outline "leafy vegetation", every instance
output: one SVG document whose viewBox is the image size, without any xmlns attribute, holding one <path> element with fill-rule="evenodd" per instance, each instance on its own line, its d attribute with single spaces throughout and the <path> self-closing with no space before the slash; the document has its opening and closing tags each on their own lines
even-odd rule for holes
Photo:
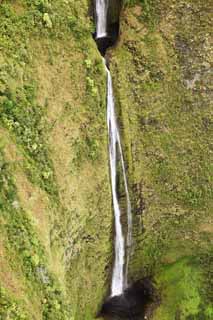
<svg viewBox="0 0 213 320">
<path fill-rule="evenodd" d="M 16 192 L 16 188 L 13 182 L 11 172 L 8 163 L 4 161 L 3 155 L 1 150 L 0 164 L 1 163 L 0 195 L 1 220 L 3 220 L 4 233 L 7 240 L 6 245 L 8 260 L 13 256 L 13 260 L 10 261 L 12 269 L 15 270 L 21 267 L 23 274 L 28 282 L 29 286 L 33 288 L 32 290 L 39 292 L 41 296 L 42 314 L 43 319 L 49 319 L 54 317 L 56 319 L 68 319 L 68 309 L 64 302 L 64 298 L 60 289 L 55 280 L 46 268 L 47 262 L 44 249 L 41 244 L 34 230 L 32 223 L 27 215 L 20 206 L 18 197 Z M 4 302 L 4 296 L 3 294 L 0 303 L 4 305 L 5 320 L 8 312 L 8 316 L 14 309 L 14 317 L 17 313 L 18 319 L 25 319 L 14 304 Z"/>
<path fill-rule="evenodd" d="M 25 320 L 29 319 L 20 308 L 18 304 L 9 297 L 7 296 L 5 291 L 4 289 L 0 287 L 0 315 L 1 319 L 10 319 Z"/>
<path fill-rule="evenodd" d="M 102 61 L 91 35 L 94 31 L 94 25 L 88 15 L 88 1 L 5 0 L 0 3 L 0 230 L 0 318 L 21 320 L 34 319 L 58 319 L 93 320 L 99 306 L 107 293 L 112 255 L 112 219 L 110 185 L 108 171 L 106 112 L 106 76 Z M 209 1 L 204 5 L 198 1 L 131 1 L 125 1 L 125 7 L 121 19 L 121 43 L 109 53 L 119 118 L 133 206 L 135 246 L 130 265 L 130 275 L 133 280 L 153 273 L 161 296 L 161 304 L 153 319 L 206 320 L 212 319 L 211 296 L 211 200 L 212 196 L 210 152 L 211 134 L 211 121 L 208 97 L 209 91 Z"/>
<path fill-rule="evenodd" d="M 33 84 L 29 85 L 25 85 L 24 88 L 17 88 L 14 98 L 11 91 L 8 88 L 4 93 L 4 98 L 0 106 L 0 111 L 1 113 L 0 118 L 4 126 L 16 136 L 19 143 L 22 145 L 29 157 L 32 167 L 37 167 L 40 174 L 38 177 L 39 183 L 48 193 L 56 192 L 55 180 L 54 181 L 52 164 L 48 158 L 48 152 L 47 147 L 44 141 L 43 131 L 45 130 L 44 117 L 44 109 L 35 105 L 35 88 Z"/>
<path fill-rule="evenodd" d="M 168 320 L 172 318 L 186 319 L 188 320 L 192 319 L 196 320 L 203 319 L 211 319 L 213 311 L 209 303 L 209 306 L 206 300 L 202 301 L 200 295 L 200 289 L 202 286 L 202 268 L 198 271 L 196 262 L 192 259 L 183 258 L 173 265 L 171 265 L 164 269 L 158 280 L 162 285 L 162 295 L 161 299 L 165 301 L 163 305 L 158 310 L 156 314 L 156 318 L 160 318 L 163 317 Z M 164 287 L 166 288 L 165 293 L 166 296 L 164 296 Z"/>
<path fill-rule="evenodd" d="M 141 4 L 142 8 L 142 12 L 140 18 L 142 22 L 146 21 L 147 22 L 151 25 L 150 26 L 157 22 L 158 14 L 159 14 L 158 9 L 159 3 L 155 3 L 157 2 L 153 0 L 125 0 L 124 3 L 125 6 L 132 7 L 136 5 L 137 4 Z"/>
<path fill-rule="evenodd" d="M 0 284 L 4 291 L 1 295 L 0 302 L 4 307 L 0 316 L 4 319 L 74 319 L 92 319 L 103 296 L 105 289 L 106 266 L 111 256 L 111 244 L 109 240 L 111 224 L 111 206 L 107 172 L 107 141 L 105 117 L 105 73 L 101 59 L 91 35 L 94 31 L 94 24 L 88 16 L 88 1 L 51 1 L 5 0 L 0 3 L 0 127 L 1 165 L 0 176 L 1 186 L 0 209 L 1 234 L 0 239 Z M 96 272 L 93 271 L 93 255 L 100 257 Z M 107 226 L 99 235 L 94 220 L 101 225 Z"/>
</svg>

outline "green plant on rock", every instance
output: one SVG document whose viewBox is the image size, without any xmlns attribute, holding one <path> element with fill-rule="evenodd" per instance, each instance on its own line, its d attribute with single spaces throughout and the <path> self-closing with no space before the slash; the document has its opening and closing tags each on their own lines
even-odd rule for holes
<svg viewBox="0 0 213 320">
<path fill-rule="evenodd" d="M 97 87 L 95 85 L 95 81 L 88 76 L 87 75 L 86 81 L 87 79 L 87 85 L 90 92 L 93 97 L 96 97 L 97 95 Z"/>
<path fill-rule="evenodd" d="M 6 246 L 8 257 L 13 256 L 11 263 L 12 269 L 21 268 L 24 276 L 29 285 L 34 291 L 39 292 L 42 303 L 42 309 L 43 319 L 68 319 L 68 316 L 71 312 L 60 287 L 52 274 L 48 271 L 46 254 L 44 249 L 40 242 L 36 233 L 32 222 L 24 210 L 21 208 L 15 185 L 13 181 L 9 164 L 4 159 L 2 150 L 0 150 L 0 169 L 1 173 L 0 178 L 0 205 L 1 213 L 0 218 L 4 219 L 4 232 L 7 239 Z M 17 319 L 25 319 L 24 315 L 18 313 L 19 311 L 15 304 L 8 302 L 5 306 L 5 312 L 16 312 L 17 316 Z M 0 297 L 0 306 L 1 304 L 4 297 Z"/>
<path fill-rule="evenodd" d="M 53 175 L 53 168 L 48 156 L 48 149 L 43 137 L 43 133 L 45 130 L 45 124 L 44 120 L 45 112 L 43 108 L 35 104 L 35 95 L 36 89 L 34 84 L 26 85 L 22 88 L 17 88 L 15 95 L 10 92 L 12 91 L 6 91 L 3 101 L 0 104 L 0 120 L 5 127 L 12 133 L 14 134 L 17 139 L 29 156 L 32 165 L 38 167 L 40 174 L 40 183 L 43 188 L 50 193 L 55 192 L 56 188 Z"/>
<path fill-rule="evenodd" d="M 20 320 L 29 320 L 29 318 L 21 308 L 18 303 L 17 301 L 16 301 L 6 293 L 6 290 L 2 287 L 0 285 L 0 319 L 5 320 L 9 319 Z"/>
</svg>

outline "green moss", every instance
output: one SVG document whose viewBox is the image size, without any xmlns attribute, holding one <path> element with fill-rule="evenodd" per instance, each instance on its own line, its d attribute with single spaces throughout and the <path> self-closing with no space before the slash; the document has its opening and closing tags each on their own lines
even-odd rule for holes
<svg viewBox="0 0 213 320">
<path fill-rule="evenodd" d="M 161 6 L 161 2 L 160 1 L 148 0 L 124 0 L 124 5 L 128 7 L 133 7 L 134 5 L 138 5 L 138 4 L 142 6 L 141 22 L 144 23 L 144 21 L 150 25 L 148 26 L 152 28 L 157 22 L 159 18 L 159 7 Z"/>
<path fill-rule="evenodd" d="M 71 319 L 76 312 L 76 319 L 85 319 L 85 312 L 89 320 L 94 316 L 106 290 L 107 267 L 111 258 L 111 208 L 107 161 L 106 100 L 106 79 L 102 60 L 91 35 L 95 28 L 88 15 L 88 1 L 20 1 L 16 1 L 2 1 L 0 8 L 0 104 L 1 144 L 4 149 L 4 133 L 8 138 L 1 160 L 2 166 L 0 173 L 1 190 L 0 209 L 3 228 L 1 243 L 4 253 L 1 263 L 0 282 L 20 305 L 20 309 L 32 319 Z M 11 293 L 13 286 L 5 281 L 6 267 L 11 268 L 11 282 L 16 280 L 23 290 L 19 296 L 18 292 Z M 94 268 L 94 256 L 99 259 Z M 103 223 L 105 227 L 95 228 Z"/>
<path fill-rule="evenodd" d="M 140 2 L 132 2 L 132 7 L 124 10 L 121 28 L 121 41 L 112 53 L 111 68 L 114 81 L 114 87 L 125 157 L 127 165 L 129 186 L 133 209 L 134 247 L 130 267 L 130 274 L 133 280 L 150 274 L 162 279 L 162 287 L 169 300 L 162 299 L 156 319 L 187 319 L 191 317 L 197 319 L 207 317 L 209 306 L 205 308 L 206 296 L 211 296 L 208 278 L 210 263 L 209 259 L 212 235 L 212 230 L 206 226 L 211 223 L 212 200 L 212 179 L 210 153 L 211 146 L 209 126 L 210 116 L 210 97 L 208 91 L 210 87 L 209 68 L 210 47 L 208 43 L 209 15 L 204 5 L 199 2 L 176 2 L 172 1 Z M 204 253 L 206 263 L 193 262 L 195 251 L 199 260 Z M 196 12 L 202 12 L 205 17 L 201 28 Z M 145 6 L 151 5 L 149 17 L 144 15 Z M 181 282 L 182 276 L 186 283 L 191 276 L 194 281 L 189 282 L 189 288 Z M 191 289 L 193 298 L 188 297 Z M 171 272 L 166 268 L 171 265 Z M 181 270 L 176 273 L 176 266 Z M 184 295 L 185 302 L 181 301 Z M 206 43 L 205 47 L 200 43 Z"/>
<path fill-rule="evenodd" d="M 153 319 L 187 319 L 210 319 L 212 310 L 210 304 L 202 302 L 201 291 L 203 284 L 203 280 L 202 269 L 197 269 L 197 263 L 196 259 L 188 258 L 183 258 L 172 265 L 165 266 L 157 279 L 157 284 L 161 287 L 162 297 L 161 295 L 162 304 L 157 311 Z"/>
<path fill-rule="evenodd" d="M 1 262 L 0 279 L 5 289 L 0 299 L 0 304 L 4 305 L 3 312 L 11 312 L 14 319 L 25 317 L 32 319 L 93 319 L 108 289 L 112 256 L 112 219 L 110 186 L 108 168 L 106 114 L 106 76 L 100 55 L 91 36 L 94 26 L 88 17 L 88 1 L 38 1 L 3 1 L 0 6 L 0 119 L 2 127 L 0 135 L 8 134 L 8 144 L 2 152 L 0 176 L 1 244 L 5 253 Z M 122 14 L 121 41 L 112 53 L 111 69 L 114 80 L 116 100 L 132 201 L 134 226 L 134 248 L 130 265 L 130 278 L 135 279 L 148 274 L 155 275 L 162 298 L 161 305 L 157 311 L 158 319 L 208 319 L 212 318 L 210 281 L 211 247 L 210 213 L 211 205 L 211 165 L 210 161 L 211 125 L 209 102 L 209 1 L 204 5 L 199 1 L 129 1 Z M 23 292 L 13 292 L 13 285 L 5 281 L 5 269 L 11 268 L 11 279 L 16 279 Z M 39 201 L 30 203 L 34 197 Z"/>
<path fill-rule="evenodd" d="M 27 320 L 30 319 L 20 307 L 18 303 L 6 294 L 6 292 L 4 288 L 0 287 L 0 316 L 2 320 L 7 319 Z"/>
<path fill-rule="evenodd" d="M 32 223 L 27 215 L 20 206 L 18 197 L 16 192 L 16 188 L 12 178 L 12 173 L 7 162 L 5 162 L 1 150 L 1 177 L 0 181 L 1 187 L 0 191 L 1 197 L 1 221 L 3 221 L 1 228 L 4 235 L 7 240 L 5 244 L 5 248 L 7 252 L 7 258 L 10 263 L 11 267 L 14 271 L 18 268 L 21 268 L 23 275 L 32 291 L 37 292 L 41 305 L 41 312 L 43 319 L 50 319 L 53 317 L 56 319 L 67 318 L 68 314 L 68 308 L 57 282 L 52 276 L 47 269 L 47 260 L 45 251 L 40 242 L 36 234 Z M 5 304 L 2 299 L 1 303 L 5 305 L 5 312 L 9 312 L 12 307 L 12 303 Z M 15 306 L 13 310 L 17 310 Z"/>
<path fill-rule="evenodd" d="M 3 102 L 0 105 L 1 116 L 0 118 L 4 126 L 15 135 L 18 141 L 23 147 L 29 157 L 29 163 L 32 169 L 28 173 L 33 180 L 37 178 L 38 182 L 45 190 L 51 194 L 57 193 L 55 184 L 52 164 L 48 157 L 48 150 L 44 138 L 45 123 L 44 122 L 44 108 L 35 105 L 35 84 L 29 84 L 24 86 L 24 88 L 17 88 L 14 94 L 8 89 L 5 93 Z M 35 178 L 32 173 L 36 171 L 35 167 L 40 174 Z"/>
</svg>

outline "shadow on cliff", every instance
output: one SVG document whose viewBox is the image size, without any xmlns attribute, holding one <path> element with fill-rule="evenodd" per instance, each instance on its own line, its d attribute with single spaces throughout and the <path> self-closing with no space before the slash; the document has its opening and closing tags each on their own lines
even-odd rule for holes
<svg viewBox="0 0 213 320">
<path fill-rule="evenodd" d="M 97 315 L 97 319 L 101 317 L 107 320 L 139 320 L 146 319 L 145 316 L 149 305 L 155 301 L 156 299 L 155 291 L 154 287 L 152 283 L 149 278 L 144 278 L 143 280 L 135 282 L 128 288 L 125 291 L 122 295 L 118 296 L 110 297 L 105 301 Z"/>
<path fill-rule="evenodd" d="M 93 33 L 93 37 L 102 56 L 105 56 L 106 51 L 109 47 L 113 47 L 117 42 L 119 38 L 120 24 L 120 15 L 123 4 L 123 0 L 108 0 L 107 21 L 107 27 L 106 25 L 107 33 L 107 37 L 100 38 L 96 38 L 96 32 Z M 89 12 L 89 14 L 94 17 L 93 18 L 96 23 L 97 19 L 95 7 L 95 0 L 91 1 L 91 6 Z"/>
<path fill-rule="evenodd" d="M 106 52 L 109 47 L 114 47 L 112 46 L 116 45 L 118 38 L 118 32 L 117 30 L 118 26 L 115 26 L 115 28 L 109 35 L 109 36 L 101 38 L 96 38 L 96 34 L 93 35 L 95 41 L 97 45 L 98 49 L 102 56 L 105 56 Z"/>
</svg>

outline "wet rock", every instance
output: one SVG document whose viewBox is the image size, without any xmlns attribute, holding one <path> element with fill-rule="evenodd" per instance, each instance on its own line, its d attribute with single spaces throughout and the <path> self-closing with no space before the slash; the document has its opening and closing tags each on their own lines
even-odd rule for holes
<svg viewBox="0 0 213 320">
<path fill-rule="evenodd" d="M 124 294 L 119 296 L 115 296 L 108 298 L 102 307 L 97 317 L 104 317 L 104 319 L 131 319 L 133 320 L 146 319 L 146 313 L 148 305 L 155 300 L 155 291 L 152 283 L 149 278 L 144 278 L 143 280 L 133 283 L 130 287 L 125 290 Z"/>
</svg>

